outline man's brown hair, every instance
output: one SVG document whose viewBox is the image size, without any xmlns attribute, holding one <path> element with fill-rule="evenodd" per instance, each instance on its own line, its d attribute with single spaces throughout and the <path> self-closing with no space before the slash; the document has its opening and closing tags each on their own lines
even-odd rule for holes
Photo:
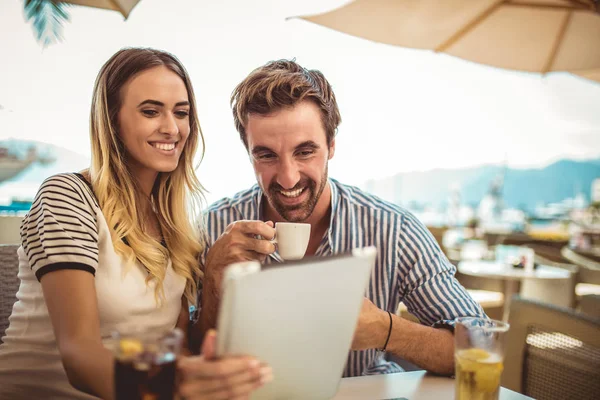
<svg viewBox="0 0 600 400">
<path fill-rule="evenodd" d="M 307 100 L 311 101 L 318 106 L 321 112 L 323 126 L 326 132 L 327 145 L 331 145 L 341 119 L 335 96 L 331 86 L 322 73 L 317 70 L 307 70 L 293 60 L 278 60 L 269 62 L 251 72 L 233 91 L 230 102 L 233 113 L 235 125 L 246 148 L 248 148 L 245 128 L 249 114 L 266 115 L 286 107 L 292 107 L 302 101 Z"/>
</svg>

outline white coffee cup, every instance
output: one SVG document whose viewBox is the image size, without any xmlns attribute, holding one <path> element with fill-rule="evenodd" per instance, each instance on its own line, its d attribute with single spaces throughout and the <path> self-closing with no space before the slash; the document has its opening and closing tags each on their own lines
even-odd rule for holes
<svg viewBox="0 0 600 400">
<path fill-rule="evenodd" d="M 277 245 L 277 251 L 283 260 L 297 260 L 303 258 L 307 249 L 310 237 L 311 225 L 306 223 L 277 222 L 275 225 L 275 237 L 270 241 Z"/>
</svg>

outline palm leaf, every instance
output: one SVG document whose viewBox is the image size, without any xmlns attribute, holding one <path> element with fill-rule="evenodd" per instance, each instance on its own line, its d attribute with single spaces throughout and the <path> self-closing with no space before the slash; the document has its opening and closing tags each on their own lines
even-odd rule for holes
<svg viewBox="0 0 600 400">
<path fill-rule="evenodd" d="M 52 0 L 24 0 L 24 6 L 25 18 L 27 22 L 32 21 L 34 33 L 38 42 L 44 47 L 62 40 L 62 23 L 69 20 L 65 4 Z"/>
</svg>

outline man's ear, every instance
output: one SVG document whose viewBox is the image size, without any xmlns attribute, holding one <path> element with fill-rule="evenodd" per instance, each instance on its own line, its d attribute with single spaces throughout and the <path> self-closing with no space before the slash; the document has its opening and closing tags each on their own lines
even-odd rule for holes
<svg viewBox="0 0 600 400">
<path fill-rule="evenodd" d="M 328 160 L 331 160 L 333 157 L 335 153 L 335 138 L 333 138 L 329 147 L 329 153 Z"/>
</svg>

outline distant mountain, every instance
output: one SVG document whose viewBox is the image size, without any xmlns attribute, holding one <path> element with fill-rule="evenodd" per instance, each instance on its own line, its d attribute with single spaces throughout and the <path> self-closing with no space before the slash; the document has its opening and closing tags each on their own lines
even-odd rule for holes
<svg viewBox="0 0 600 400">
<path fill-rule="evenodd" d="M 32 199 L 35 195 L 41 183 L 47 178 L 55 174 L 66 172 L 77 172 L 89 166 L 90 161 L 88 157 L 54 145 L 35 141 L 28 141 L 16 139 L 7 139 L 5 140 L 0 140 L 0 147 L 8 148 L 9 152 L 19 157 L 24 157 L 29 148 L 34 146 L 41 160 L 33 163 L 26 168 L 19 174 L 8 180 L 0 183 L 0 203 L 9 203 L 12 198 L 25 199 Z"/>
<path fill-rule="evenodd" d="M 442 208 L 446 206 L 453 189 L 457 187 L 463 204 L 477 205 L 485 194 L 489 192 L 492 182 L 499 176 L 504 175 L 503 198 L 507 206 L 531 211 L 538 205 L 561 201 L 576 196 L 579 192 L 589 201 L 593 179 L 600 178 L 600 159 L 583 161 L 561 160 L 539 169 L 515 169 L 509 168 L 505 170 L 503 166 L 491 165 L 462 169 L 439 169 L 421 172 L 401 173 L 386 179 L 368 181 L 362 186 L 366 189 L 396 203 L 404 205 L 429 205 Z"/>
<path fill-rule="evenodd" d="M 561 160 L 539 169 L 505 169 L 497 165 L 487 165 L 463 169 L 438 169 L 422 172 L 401 173 L 386 179 L 367 181 L 362 187 L 371 192 L 401 205 L 429 205 L 443 209 L 447 204 L 453 188 L 458 187 L 462 204 L 477 205 L 488 191 L 495 178 L 504 173 L 503 198 L 507 206 L 531 211 L 538 205 L 561 201 L 581 193 L 589 202 L 592 181 L 600 176 L 600 159 L 582 161 Z M 31 146 L 35 146 L 45 162 L 35 162 L 18 175 L 7 181 L 0 183 L 0 203 L 9 203 L 13 199 L 32 199 L 43 181 L 48 177 L 58 173 L 79 171 L 89 166 L 90 161 L 88 157 L 54 145 L 38 142 L 9 139 L 0 141 L 0 147 L 7 147 L 11 153 L 24 157 Z"/>
</svg>

